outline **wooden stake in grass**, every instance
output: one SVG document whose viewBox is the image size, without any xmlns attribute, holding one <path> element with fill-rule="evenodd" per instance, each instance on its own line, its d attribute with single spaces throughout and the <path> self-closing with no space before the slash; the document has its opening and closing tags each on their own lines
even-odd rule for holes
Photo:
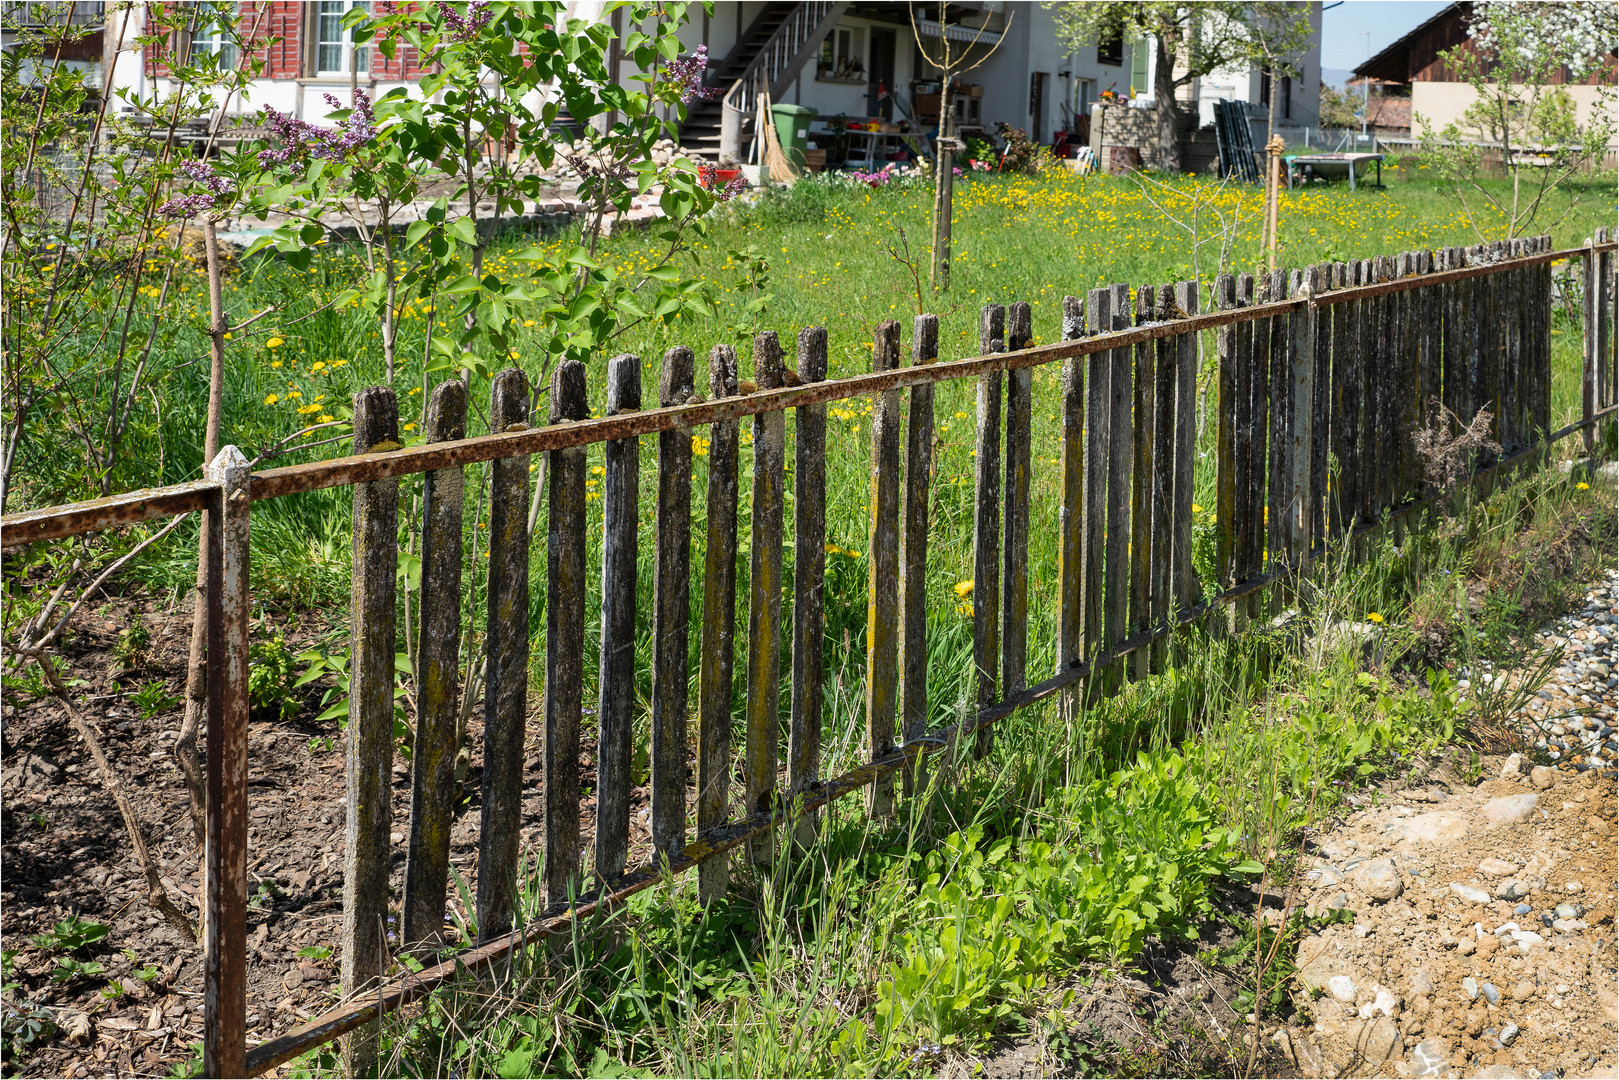
<svg viewBox="0 0 1619 1080">
<path fill-rule="evenodd" d="M 896 389 L 878 395 L 873 406 L 871 444 L 869 556 L 866 709 L 870 756 L 874 760 L 893 751 L 899 698 L 900 462 L 901 391 Z M 888 319 L 877 328 L 872 359 L 873 371 L 896 370 L 899 362 L 899 323 Z M 874 782 L 868 804 L 873 815 L 887 815 L 893 810 L 893 777 Z"/>
<path fill-rule="evenodd" d="M 639 439 L 609 441 L 604 450 L 602 602 L 599 668 L 600 685 L 597 766 L 597 814 L 595 828 L 595 872 L 603 881 L 616 877 L 627 865 L 632 761 L 631 727 L 636 706 L 635 669 Z M 614 358 L 608 365 L 606 415 L 637 411 L 641 403 L 640 357 L 627 354 Z"/>
</svg>

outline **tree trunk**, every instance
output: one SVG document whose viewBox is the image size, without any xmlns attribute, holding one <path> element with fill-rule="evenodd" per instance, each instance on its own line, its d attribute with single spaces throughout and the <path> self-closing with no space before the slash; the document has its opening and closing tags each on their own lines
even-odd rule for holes
<svg viewBox="0 0 1619 1080">
<path fill-rule="evenodd" d="M 1159 35 L 1156 46 L 1157 54 L 1154 82 L 1158 143 L 1158 168 L 1164 171 L 1178 173 L 1180 169 L 1180 149 L 1178 139 L 1178 103 L 1175 97 L 1175 82 L 1173 70 L 1173 58 L 1164 37 Z"/>
<path fill-rule="evenodd" d="M 197 742 L 206 700 L 206 669 L 204 646 L 207 636 L 206 561 L 206 514 L 204 510 L 194 602 L 193 627 L 188 657 L 185 711 L 173 753 L 185 780 L 195 842 L 201 845 L 205 839 L 206 788 Z M 205 430 L 204 470 L 219 452 L 224 370 L 224 335 L 228 329 L 222 303 L 222 281 L 215 222 L 208 220 L 204 222 L 210 314 L 210 388 Z"/>
</svg>

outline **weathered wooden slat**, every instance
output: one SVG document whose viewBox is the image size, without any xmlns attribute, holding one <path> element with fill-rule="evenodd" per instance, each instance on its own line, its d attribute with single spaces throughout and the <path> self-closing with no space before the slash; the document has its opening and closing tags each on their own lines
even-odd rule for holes
<svg viewBox="0 0 1619 1080">
<path fill-rule="evenodd" d="M 1506 453 L 1513 453 L 1522 446 L 1518 393 L 1518 351 L 1521 344 L 1519 323 L 1524 299 L 1520 270 L 1510 269 L 1498 275 L 1500 284 L 1499 307 L 1496 313 L 1500 360 L 1501 442 Z M 1519 239 L 1505 241 L 1502 251 L 1503 259 L 1516 259 L 1523 245 Z"/>
<path fill-rule="evenodd" d="M 1480 305 L 1487 302 L 1483 279 L 1465 279 L 1462 297 L 1462 338 L 1464 355 L 1467 359 L 1468 370 L 1466 410 L 1460 417 L 1464 423 L 1470 422 L 1480 410 L 1489 407 L 1486 382 L 1485 342 L 1483 338 L 1483 313 Z M 1464 257 L 1468 266 L 1481 266 L 1485 261 L 1483 244 L 1465 249 Z M 1479 464 L 1484 464 L 1487 456 L 1480 454 Z"/>
<path fill-rule="evenodd" d="M 1361 384 L 1362 380 L 1359 325 L 1361 305 L 1358 301 L 1333 305 L 1329 309 L 1333 319 L 1332 363 L 1332 404 L 1335 418 L 1329 451 L 1337 462 L 1329 482 L 1333 487 L 1328 503 L 1331 520 L 1331 535 L 1336 538 L 1346 535 L 1354 528 L 1359 507 L 1360 489 Z M 1352 287 L 1358 283 L 1358 262 L 1335 266 L 1335 276 L 1341 276 L 1344 287 Z"/>
<path fill-rule="evenodd" d="M 1238 433 L 1238 415 L 1247 411 L 1238 405 L 1245 395 L 1243 352 L 1239 336 L 1242 324 L 1222 327 L 1216 331 L 1217 357 L 1216 444 L 1216 563 L 1217 585 L 1222 590 L 1232 589 L 1236 581 L 1237 492 L 1246 475 L 1246 443 Z M 1217 311 L 1236 309 L 1236 278 L 1223 272 L 1214 280 L 1213 301 Z M 1225 626 L 1233 616 L 1220 610 L 1210 625 Z"/>
<path fill-rule="evenodd" d="M 911 387 L 908 411 L 904 497 L 904 529 L 900 573 L 902 625 L 899 666 L 901 682 L 901 725 L 903 742 L 910 743 L 926 736 L 928 715 L 927 682 L 927 555 L 934 430 L 934 389 L 931 384 Z M 939 322 L 936 315 L 920 315 L 913 320 L 913 365 L 931 364 L 937 359 Z M 906 793 L 924 789 L 923 759 L 919 756 L 915 768 L 905 773 Z"/>
<path fill-rule="evenodd" d="M 639 439 L 612 440 L 604 445 L 602 571 L 594 871 L 603 882 L 617 877 L 627 867 L 632 773 L 632 728 L 635 706 L 636 593 L 638 577 Z M 606 416 L 641 409 L 641 361 L 637 355 L 623 354 L 608 362 Z"/>
<path fill-rule="evenodd" d="M 1175 435 L 1170 583 L 1171 596 L 1177 607 L 1177 616 L 1194 607 L 1200 600 L 1200 583 L 1192 558 L 1193 503 L 1196 468 L 1198 338 L 1194 332 L 1176 337 Z M 1187 316 L 1196 315 L 1199 307 L 1198 283 L 1184 280 L 1175 286 L 1177 305 Z"/>
<path fill-rule="evenodd" d="M 1001 680 L 1003 697 L 1019 693 L 1027 687 L 1029 499 L 1031 468 L 1033 376 L 1032 368 L 1020 368 L 1007 372 L 1003 568 L 1001 602 Z M 1008 306 L 1006 347 L 1014 352 L 1032 345 L 1032 313 L 1028 303 L 1019 301 Z"/>
<path fill-rule="evenodd" d="M 1318 309 L 1307 308 L 1294 314 L 1291 324 L 1289 348 L 1292 416 L 1288 425 L 1291 442 L 1288 452 L 1292 472 L 1286 518 L 1288 537 L 1286 557 L 1289 567 L 1303 567 L 1310 552 L 1311 521 L 1314 508 L 1318 505 L 1312 485 L 1312 465 L 1316 331 Z M 1295 296 L 1308 295 L 1312 297 L 1325 288 L 1320 266 L 1310 266 L 1289 284 Z"/>
<path fill-rule="evenodd" d="M 346 797 L 341 982 L 345 994 L 357 993 L 375 982 L 383 965 L 390 863 L 391 781 L 393 758 L 393 692 L 395 683 L 397 536 L 397 480 L 357 483 L 353 491 L 353 550 L 349 708 L 345 760 Z M 365 453 L 399 446 L 398 404 L 391 388 L 370 387 L 353 396 L 354 452 Z M 344 1048 L 345 1065 L 358 1070 L 370 1068 L 376 1053 L 375 1032 L 351 1035 Z"/>
<path fill-rule="evenodd" d="M 1085 566 L 1086 416 L 1085 357 L 1065 359 L 1061 372 L 1061 504 L 1059 509 L 1057 673 L 1082 660 L 1085 655 Z M 1062 339 L 1068 342 L 1084 336 L 1084 301 L 1070 294 L 1062 299 Z M 1077 682 L 1064 690 L 1061 708 L 1065 722 L 1073 723 L 1079 715 L 1080 698 Z"/>
<path fill-rule="evenodd" d="M 1267 473 L 1263 498 L 1265 526 L 1265 554 L 1261 572 L 1276 570 L 1288 560 L 1288 514 L 1293 503 L 1292 430 L 1293 419 L 1293 316 L 1287 313 L 1270 320 L 1270 356 L 1268 360 L 1267 406 L 1269 414 L 1265 460 Z M 1278 270 L 1267 276 L 1267 299 L 1280 300 L 1291 295 L 1289 271 Z M 1268 589 L 1262 596 L 1260 613 L 1275 614 L 1264 605 L 1280 610 L 1280 589 Z"/>
<path fill-rule="evenodd" d="M 1131 533 L 1132 469 L 1134 453 L 1134 432 L 1131 413 L 1134 401 L 1132 349 L 1126 346 L 1111 351 L 1112 374 L 1109 389 L 1108 508 L 1103 629 L 1107 649 L 1111 649 L 1127 636 Z M 1129 286 L 1117 283 L 1111 287 L 1111 330 L 1122 330 L 1131 326 Z M 1100 682 L 1106 693 L 1116 692 L 1122 682 L 1124 661 L 1114 661 L 1100 672 Z"/>
<path fill-rule="evenodd" d="M 975 473 L 973 625 L 976 679 L 975 700 L 981 709 L 997 701 L 999 634 L 1001 437 L 1002 372 L 980 376 L 976 389 L 976 446 Z M 980 317 L 980 353 L 1004 352 L 1005 330 L 1005 307 L 992 304 L 983 306 Z M 975 752 L 981 756 L 989 751 L 991 734 L 986 728 L 975 738 Z"/>
<path fill-rule="evenodd" d="M 788 790 L 793 796 L 805 793 L 819 779 L 823 708 L 823 675 L 826 472 L 826 406 L 809 404 L 795 410 L 794 528 L 795 532 L 790 721 L 787 772 Z M 827 332 L 822 326 L 802 329 L 797 338 L 797 371 L 804 384 L 825 380 L 827 367 Z M 794 836 L 802 846 L 814 841 L 817 819 L 811 814 L 799 819 Z"/>
<path fill-rule="evenodd" d="M 1482 311 L 1478 324 L 1481 331 L 1484 387 L 1483 400 L 1492 413 L 1491 435 L 1495 442 L 1501 443 L 1503 434 L 1502 411 L 1503 346 L 1500 330 L 1499 316 L 1502 306 L 1502 291 L 1499 286 L 1499 275 L 1493 274 L 1481 279 Z M 1485 259 L 1493 264 L 1501 258 L 1501 245 L 1497 242 L 1486 246 Z"/>
<path fill-rule="evenodd" d="M 1083 659 L 1092 665 L 1089 681 L 1095 686 L 1094 658 L 1103 650 L 1107 492 L 1112 366 L 1109 352 L 1097 352 L 1087 358 L 1087 389 L 1083 461 L 1084 475 L 1084 511 L 1081 580 L 1083 584 Z M 1112 293 L 1106 289 L 1092 289 L 1087 296 L 1086 328 L 1091 333 L 1101 333 L 1112 326 Z"/>
<path fill-rule="evenodd" d="M 1176 391 L 1179 375 L 1178 351 L 1182 340 L 1175 338 L 1160 339 L 1154 360 L 1153 408 L 1154 418 L 1150 503 L 1151 550 L 1153 554 L 1149 570 L 1148 625 L 1155 629 L 1167 629 L 1177 598 L 1174 555 L 1176 511 L 1174 477 L 1177 436 Z M 1162 320 L 1178 318 L 1176 286 L 1166 285 L 1155 291 L 1155 314 Z M 1168 643 L 1167 634 L 1149 649 L 1148 671 L 1161 673 L 1166 663 Z"/>
<path fill-rule="evenodd" d="M 699 731 L 697 755 L 697 828 L 700 834 L 724 824 L 727 819 L 731 769 L 730 756 L 735 650 L 739 421 L 729 420 L 712 424 L 706 504 L 707 533 L 704 570 L 699 687 Z M 739 386 L 735 351 L 727 344 L 714 347 L 709 362 L 710 398 L 734 397 Z M 717 855 L 699 866 L 699 895 L 705 903 L 724 897 L 728 884 L 728 855 Z"/>
<path fill-rule="evenodd" d="M 206 479 L 217 485 L 204 516 L 205 542 L 208 665 L 206 719 L 205 897 L 203 926 L 204 1026 L 203 1061 L 208 1076 L 238 1076 L 246 1074 L 248 845 L 250 593 L 250 465 L 237 446 L 223 446 L 206 470 Z M 374 1041 L 355 1039 L 345 1060 L 367 1068 L 374 1055 Z M 356 409 L 356 433 L 364 419 Z M 356 531 L 357 554 L 361 538 Z M 386 850 L 379 857 L 387 864 Z"/>
<path fill-rule="evenodd" d="M 1236 335 L 1234 397 L 1235 508 L 1233 518 L 1233 581 L 1242 582 L 1256 576 L 1258 553 L 1265 524 L 1255 498 L 1256 483 L 1262 483 L 1263 471 L 1255 478 L 1255 440 L 1263 453 L 1264 431 L 1256 411 L 1256 381 L 1259 398 L 1263 397 L 1265 382 L 1263 368 L 1256 363 L 1256 339 L 1263 341 L 1268 352 L 1268 330 L 1262 321 L 1239 324 Z M 1236 286 L 1236 307 L 1248 307 L 1254 302 L 1255 279 L 1251 274 L 1238 275 Z M 1234 628 L 1242 629 L 1246 624 L 1252 610 L 1252 597 L 1232 606 Z"/>
<path fill-rule="evenodd" d="M 679 428 L 658 434 L 657 506 L 655 515 L 650 740 L 650 809 L 652 840 L 655 852 L 668 859 L 677 858 L 684 846 L 686 808 L 690 541 L 692 465 L 692 435 L 689 429 Z M 695 359 L 689 347 L 676 346 L 665 352 L 660 373 L 659 398 L 663 407 L 683 403 L 695 393 Z M 733 484 L 735 440 L 732 436 Z"/>
<path fill-rule="evenodd" d="M 1419 376 L 1418 361 L 1420 331 L 1417 323 L 1419 291 L 1404 291 L 1393 296 L 1394 327 L 1392 335 L 1395 345 L 1390 385 L 1393 402 L 1392 412 L 1395 456 L 1394 489 L 1391 495 L 1391 505 L 1402 505 L 1415 490 L 1414 478 L 1416 458 L 1414 436 L 1417 425 L 1416 395 Z M 1416 275 L 1416 253 L 1404 252 L 1395 257 L 1397 278 L 1407 278 Z"/>
<path fill-rule="evenodd" d="M 1386 338 L 1384 297 L 1374 297 L 1365 302 L 1361 321 L 1363 406 L 1362 410 L 1361 459 L 1362 476 L 1360 520 L 1366 523 L 1377 519 L 1384 504 L 1382 497 L 1386 479 L 1382 473 L 1387 432 L 1386 421 L 1386 405 L 1382 394 L 1384 374 L 1383 366 Z M 1380 283 L 1386 279 L 1382 258 L 1365 260 L 1362 277 L 1369 283 Z"/>
<path fill-rule="evenodd" d="M 413 747 L 413 777 L 409 840 L 403 902 L 402 941 L 430 953 L 440 940 L 444 923 L 451 827 L 453 823 L 458 700 L 458 673 L 463 542 L 464 467 L 451 467 L 423 474 L 423 492 L 419 642 L 417 649 L 417 721 Z M 465 438 L 468 396 L 465 383 L 454 377 L 435 387 L 429 402 L 423 430 L 428 443 Z"/>
<path fill-rule="evenodd" d="M 753 463 L 747 699 L 746 705 L 745 790 L 749 813 L 771 810 L 777 800 L 777 769 L 780 717 L 781 610 L 783 586 L 783 539 L 785 492 L 785 413 L 779 410 L 753 417 Z M 785 384 L 783 354 L 775 332 L 765 332 L 755 337 L 753 358 L 756 383 L 761 390 L 777 389 Z M 768 864 L 774 857 L 774 838 L 768 834 L 749 841 L 749 858 L 756 864 Z"/>
<path fill-rule="evenodd" d="M 1582 280 L 1582 321 L 1583 327 L 1581 377 L 1580 381 L 1581 419 L 1587 424 L 1582 433 L 1585 454 L 1588 458 L 1594 453 L 1597 433 L 1591 421 L 1597 406 L 1597 385 L 1600 356 L 1597 342 L 1600 307 L 1598 300 L 1598 285 L 1599 261 L 1593 246 L 1600 234 L 1587 238 L 1581 262 Z"/>
<path fill-rule="evenodd" d="M 1471 374 L 1472 362 L 1467 341 L 1468 305 L 1469 291 L 1466 280 L 1448 283 L 1449 294 L 1444 329 L 1445 341 L 1442 348 L 1450 351 L 1450 365 L 1444 376 L 1446 404 L 1464 423 L 1471 419 Z M 1466 268 L 1467 263 L 1466 248 L 1459 246 L 1450 249 L 1450 265 L 1452 269 Z"/>
<path fill-rule="evenodd" d="M 544 719 L 545 823 L 544 880 L 547 904 L 571 903 L 580 889 L 579 770 L 580 729 L 583 705 L 583 665 L 586 587 L 586 461 L 583 446 L 553 452 L 548 467 L 548 526 Z M 565 360 L 554 370 L 550 387 L 550 423 L 576 422 L 589 416 L 584 363 Z M 515 714 L 521 731 L 522 710 Z"/>
<path fill-rule="evenodd" d="M 527 456 L 497 460 L 491 464 L 487 586 L 487 634 L 484 703 L 485 740 L 482 776 L 477 895 L 479 938 L 484 941 L 512 928 L 520 830 L 529 647 L 529 532 L 526 524 L 530 492 Z M 497 374 L 491 390 L 490 425 L 495 432 L 528 421 L 530 385 L 521 370 L 508 369 Z M 561 525 L 554 496 L 550 503 L 552 538 Z M 548 581 L 547 610 L 552 611 L 556 595 Z M 582 515 L 583 459 L 580 455 L 578 471 Z M 554 495 L 557 459 L 549 461 Z M 555 638 L 548 637 L 548 653 L 558 647 Z M 545 762 L 548 778 L 552 763 L 548 753 Z M 553 841 L 547 835 L 547 859 Z M 569 823 L 577 831 L 576 818 Z"/>
<path fill-rule="evenodd" d="M 902 390 L 884 391 L 873 401 L 870 456 L 868 556 L 870 569 L 868 574 L 866 716 L 870 760 L 878 759 L 894 750 L 899 698 L 900 584 L 900 439 Z M 899 323 L 888 319 L 877 327 L 872 358 L 873 371 L 889 371 L 899 366 Z M 875 815 L 887 815 L 893 811 L 894 780 L 891 776 L 872 784 L 867 808 Z"/>
<path fill-rule="evenodd" d="M 1159 342 L 1139 343 L 1134 349 L 1133 444 L 1133 480 L 1131 496 L 1132 542 L 1129 553 L 1130 567 L 1128 633 L 1132 635 L 1147 631 L 1157 612 L 1153 587 L 1156 556 L 1153 531 L 1153 505 L 1154 501 L 1158 370 L 1157 359 Z M 1137 291 L 1136 324 L 1141 325 L 1158 320 L 1157 289 L 1147 284 Z M 1140 650 L 1131 656 L 1125 667 L 1132 680 L 1143 677 L 1150 672 L 1150 650 Z"/>
<path fill-rule="evenodd" d="M 1460 282 L 1446 282 L 1439 287 L 1439 396 L 1444 408 L 1461 417 L 1463 393 L 1465 386 L 1465 357 L 1462 352 L 1457 328 L 1458 316 L 1457 308 Z M 1460 265 L 1459 248 L 1447 247 L 1440 251 L 1440 270 L 1457 269 Z"/>
<path fill-rule="evenodd" d="M 1596 285 L 1598 292 L 1596 307 L 1600 316 L 1596 321 L 1596 355 L 1600 356 L 1601 362 L 1596 369 L 1596 399 L 1605 407 L 1613 404 L 1619 389 L 1619 373 L 1614 356 L 1614 327 L 1616 295 L 1619 291 L 1614 280 L 1614 267 L 1616 263 L 1613 251 L 1604 251 L 1596 256 Z M 1603 243 L 1613 243 L 1614 228 L 1603 227 Z M 1613 421 L 1608 421 L 1608 427 L 1613 427 Z"/>
<path fill-rule="evenodd" d="M 1307 550 L 1313 555 L 1321 551 L 1327 538 L 1330 430 L 1338 419 L 1333 411 L 1331 358 L 1333 307 L 1315 309 L 1310 331 L 1313 369 L 1312 377 L 1311 440 L 1309 479 L 1310 498 L 1307 507 Z M 1322 262 L 1316 267 L 1311 290 L 1325 293 L 1334 287 L 1334 265 Z"/>
</svg>

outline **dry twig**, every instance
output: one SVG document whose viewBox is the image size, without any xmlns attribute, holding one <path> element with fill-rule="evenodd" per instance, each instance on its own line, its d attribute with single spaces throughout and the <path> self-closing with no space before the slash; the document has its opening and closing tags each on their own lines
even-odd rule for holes
<svg viewBox="0 0 1619 1080">
<path fill-rule="evenodd" d="M 60 700 L 68 714 L 71 724 L 85 742 L 108 790 L 116 802 L 148 886 L 150 903 L 188 944 L 195 946 L 198 940 L 195 928 L 168 896 L 138 823 L 133 805 L 124 789 L 120 778 L 108 760 L 93 729 L 81 716 L 52 665 L 42 652 L 30 649 L 24 650 L 38 665 L 53 694 Z"/>
</svg>

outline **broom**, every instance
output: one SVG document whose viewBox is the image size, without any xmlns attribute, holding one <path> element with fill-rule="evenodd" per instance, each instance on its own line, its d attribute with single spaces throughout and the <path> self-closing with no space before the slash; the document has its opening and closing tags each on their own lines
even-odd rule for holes
<svg viewBox="0 0 1619 1080">
<path fill-rule="evenodd" d="M 764 91 L 759 94 L 759 126 L 764 135 L 765 152 L 764 162 L 769 179 L 775 182 L 790 183 L 797 179 L 797 171 L 782 151 L 772 120 L 771 111 L 771 100 L 768 91 Z"/>
</svg>

